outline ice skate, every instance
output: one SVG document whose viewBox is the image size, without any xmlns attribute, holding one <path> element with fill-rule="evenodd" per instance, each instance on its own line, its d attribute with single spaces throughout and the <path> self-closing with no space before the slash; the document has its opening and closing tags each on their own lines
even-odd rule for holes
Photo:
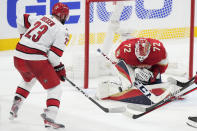
<svg viewBox="0 0 197 131">
<path fill-rule="evenodd" d="M 197 128 L 197 117 L 188 117 L 188 121 L 186 123 L 190 126 L 196 128 Z"/>
<path fill-rule="evenodd" d="M 19 106 L 22 100 L 20 97 L 16 96 L 15 96 L 13 104 L 11 108 L 10 115 L 9 119 L 12 120 L 16 118 L 17 118 L 18 115 L 17 115 L 19 108 Z"/>
<path fill-rule="evenodd" d="M 43 118 L 45 126 L 45 128 L 49 128 L 58 129 L 64 128 L 66 127 L 62 124 L 54 122 L 54 120 L 52 120 L 52 119 L 47 117 L 45 112 L 48 110 L 46 109 L 44 113 L 41 114 L 42 119 Z"/>
</svg>

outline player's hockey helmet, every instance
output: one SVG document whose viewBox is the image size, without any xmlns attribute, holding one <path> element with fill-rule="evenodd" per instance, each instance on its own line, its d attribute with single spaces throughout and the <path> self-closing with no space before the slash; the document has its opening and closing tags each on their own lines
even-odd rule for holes
<svg viewBox="0 0 197 131">
<path fill-rule="evenodd" d="M 140 38 L 135 44 L 135 54 L 139 61 L 143 62 L 148 56 L 150 52 L 151 45 L 146 39 L 142 38 Z"/>
<path fill-rule="evenodd" d="M 52 9 L 52 15 L 58 16 L 59 17 L 62 24 L 64 24 L 67 19 L 68 21 L 69 13 L 69 9 L 67 5 L 60 2 L 59 2 L 55 4 Z"/>
</svg>

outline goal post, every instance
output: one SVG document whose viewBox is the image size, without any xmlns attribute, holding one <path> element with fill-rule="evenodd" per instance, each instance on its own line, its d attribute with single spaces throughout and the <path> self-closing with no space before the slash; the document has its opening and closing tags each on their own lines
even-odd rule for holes
<svg viewBox="0 0 197 131">
<path fill-rule="evenodd" d="M 126 4 L 130 2 L 131 1 L 135 2 L 135 7 L 136 8 L 131 11 L 135 10 L 135 14 L 137 11 L 137 17 L 142 21 L 136 20 L 136 23 L 131 22 L 131 24 L 128 24 L 138 28 L 140 29 L 132 35 L 136 37 L 150 37 L 158 39 L 169 39 L 173 38 L 174 39 L 178 37 L 188 37 L 189 39 L 189 58 L 188 77 L 191 78 L 193 74 L 193 59 L 194 37 L 194 28 L 195 6 L 195 0 L 188 1 L 190 6 L 191 7 L 185 8 L 183 8 L 183 10 L 187 9 L 189 10 L 185 11 L 190 13 L 189 18 L 187 17 L 183 19 L 187 19 L 186 21 L 191 21 L 189 22 L 189 26 L 185 21 L 186 24 L 187 25 L 182 25 L 178 23 L 182 21 L 177 21 L 177 26 L 181 25 L 182 27 L 173 27 L 173 25 L 169 25 L 169 27 L 166 26 L 162 28 L 159 23 L 166 22 L 165 17 L 169 15 L 174 15 L 172 16 L 181 15 L 185 15 L 183 14 L 176 14 L 176 15 L 172 13 L 172 8 L 173 10 L 172 4 L 176 4 L 177 0 L 158 0 L 153 2 L 156 2 L 160 7 L 160 9 L 146 9 L 144 6 L 145 1 L 147 4 L 147 0 L 86 0 L 85 3 L 85 38 L 84 63 L 84 88 L 88 88 L 89 78 L 89 54 L 90 48 L 89 50 L 90 40 L 90 9 L 91 3 L 114 2 L 127 2 Z M 141 28 L 141 24 L 142 26 L 144 21 L 148 21 L 147 25 L 147 29 L 145 26 L 142 30 Z M 149 29 L 149 24 L 151 25 L 155 24 L 155 28 L 153 28 Z M 154 18 L 158 18 L 156 22 L 157 23 L 152 23 Z M 99 14 L 102 15 L 102 13 Z M 117 37 L 119 37 L 118 34 Z M 159 1 L 160 3 L 157 2 Z M 178 12 L 177 10 L 176 13 Z M 159 14 L 156 13 L 161 13 Z"/>
<path fill-rule="evenodd" d="M 189 78 L 190 80 L 193 76 L 193 62 L 194 48 L 194 28 L 195 14 L 195 0 L 191 0 L 191 10 L 190 25 L 190 49 L 189 53 L 190 51 L 189 58 Z"/>
</svg>

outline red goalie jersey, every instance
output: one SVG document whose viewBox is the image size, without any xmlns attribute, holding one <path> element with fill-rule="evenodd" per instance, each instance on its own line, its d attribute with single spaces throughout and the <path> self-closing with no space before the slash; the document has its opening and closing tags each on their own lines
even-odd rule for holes
<svg viewBox="0 0 197 131">
<path fill-rule="evenodd" d="M 151 71 L 155 77 L 160 73 L 160 74 L 164 73 L 167 68 L 168 64 L 167 54 L 165 49 L 162 43 L 158 40 L 150 38 L 133 38 L 122 42 L 115 51 L 115 54 L 116 58 L 124 60 L 126 64 L 130 65 L 130 67 L 135 68 L 145 68 Z"/>
</svg>

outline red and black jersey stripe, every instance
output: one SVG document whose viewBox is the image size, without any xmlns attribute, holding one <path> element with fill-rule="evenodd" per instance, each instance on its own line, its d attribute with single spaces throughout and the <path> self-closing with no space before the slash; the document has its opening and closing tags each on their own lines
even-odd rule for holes
<svg viewBox="0 0 197 131">
<path fill-rule="evenodd" d="M 25 28 L 27 28 L 28 29 L 31 25 L 28 20 L 28 19 L 30 15 L 28 14 L 24 14 L 24 24 Z"/>
<path fill-rule="evenodd" d="M 49 98 L 51 99 L 47 99 L 46 106 L 47 104 L 47 107 L 51 106 L 55 106 L 59 108 L 60 102 L 59 100 L 54 98 Z"/>
<path fill-rule="evenodd" d="M 18 43 L 16 47 L 16 50 L 23 53 L 30 54 L 45 55 L 43 56 L 47 57 L 47 53 L 41 50 L 33 48 L 31 48 L 27 46 L 23 45 L 19 43 Z"/>
<path fill-rule="evenodd" d="M 18 94 L 23 97 L 26 98 L 27 98 L 28 94 L 29 96 L 29 91 L 26 90 L 18 86 L 16 92 L 16 94 Z"/>
<path fill-rule="evenodd" d="M 60 49 L 54 46 L 51 46 L 50 50 L 60 57 L 63 55 L 63 50 Z"/>
</svg>

